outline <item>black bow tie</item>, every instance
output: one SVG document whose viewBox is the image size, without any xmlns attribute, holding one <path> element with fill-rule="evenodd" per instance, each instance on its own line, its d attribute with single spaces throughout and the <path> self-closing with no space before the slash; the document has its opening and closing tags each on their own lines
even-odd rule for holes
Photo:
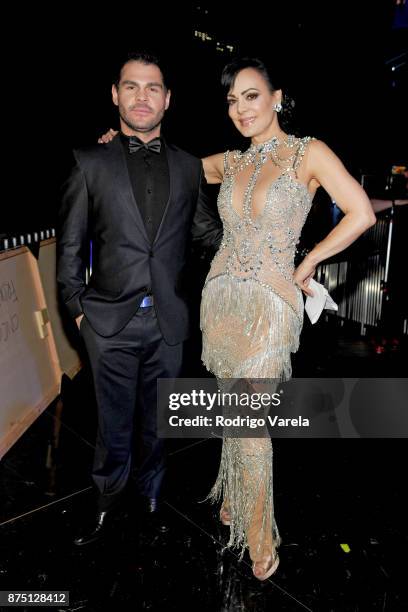
<svg viewBox="0 0 408 612">
<path fill-rule="evenodd" d="M 144 143 L 137 138 L 133 137 L 129 137 L 129 151 L 131 154 L 136 152 L 142 149 L 146 151 L 150 151 L 158 154 L 161 150 L 161 141 L 159 137 L 155 138 L 148 143 Z"/>
</svg>

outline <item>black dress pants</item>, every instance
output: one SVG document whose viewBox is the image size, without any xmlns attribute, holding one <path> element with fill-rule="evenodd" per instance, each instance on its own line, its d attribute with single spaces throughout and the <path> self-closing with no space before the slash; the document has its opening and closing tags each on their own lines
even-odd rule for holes
<svg viewBox="0 0 408 612">
<path fill-rule="evenodd" d="M 139 464 L 135 479 L 138 493 L 148 497 L 158 497 L 166 464 L 164 441 L 157 438 L 157 378 L 178 377 L 182 361 L 182 343 L 172 346 L 165 343 L 159 328 L 154 307 L 139 308 L 126 326 L 117 334 L 111 337 L 102 337 L 95 332 L 85 317 L 81 321 L 80 332 L 86 347 L 91 367 L 98 410 L 98 429 L 92 477 L 99 493 L 98 510 L 106 510 L 115 505 L 127 483 L 137 459 Z"/>
</svg>

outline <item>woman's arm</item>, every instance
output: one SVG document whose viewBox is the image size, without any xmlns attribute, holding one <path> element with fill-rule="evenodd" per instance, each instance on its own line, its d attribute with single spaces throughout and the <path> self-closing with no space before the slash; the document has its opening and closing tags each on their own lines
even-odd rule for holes
<svg viewBox="0 0 408 612">
<path fill-rule="evenodd" d="M 218 184 L 222 182 L 224 174 L 224 153 L 219 153 L 214 155 L 208 156 L 202 159 L 206 181 L 210 184 Z"/>
<path fill-rule="evenodd" d="M 344 216 L 339 223 L 321 242 L 317 244 L 296 269 L 294 275 L 294 282 L 308 295 L 313 295 L 308 286 L 309 280 L 313 277 L 317 266 L 320 262 L 342 251 L 351 244 L 363 233 L 377 221 L 369 199 L 362 187 L 348 172 L 340 160 L 327 145 L 318 140 L 310 142 L 306 165 L 306 171 L 311 180 L 315 179 L 327 192 L 331 198 L 342 211 Z"/>
<path fill-rule="evenodd" d="M 118 133 L 118 131 L 111 128 L 109 130 L 98 139 L 98 143 L 109 143 Z"/>
</svg>

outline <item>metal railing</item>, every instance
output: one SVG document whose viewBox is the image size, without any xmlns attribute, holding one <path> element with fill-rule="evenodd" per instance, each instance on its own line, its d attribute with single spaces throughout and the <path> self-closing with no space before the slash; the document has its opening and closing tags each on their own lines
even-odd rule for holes
<svg viewBox="0 0 408 612">
<path fill-rule="evenodd" d="M 324 285 L 338 305 L 338 311 L 334 313 L 330 312 L 329 316 L 336 316 L 345 320 L 359 323 L 361 334 L 365 335 L 368 326 L 377 327 L 381 326 L 384 313 L 384 302 L 387 296 L 387 287 L 390 269 L 390 260 L 393 243 L 393 231 L 394 219 L 393 208 L 377 215 L 377 223 L 372 227 L 359 239 L 354 247 L 345 251 L 337 257 L 342 261 L 330 261 L 319 266 L 316 272 L 316 280 Z M 404 334 L 408 334 L 408 316 L 400 318 L 400 331 Z"/>
</svg>

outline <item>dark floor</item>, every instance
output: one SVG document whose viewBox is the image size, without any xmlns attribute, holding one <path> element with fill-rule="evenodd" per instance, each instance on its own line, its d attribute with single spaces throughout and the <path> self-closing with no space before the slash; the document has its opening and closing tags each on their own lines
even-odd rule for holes
<svg viewBox="0 0 408 612">
<path fill-rule="evenodd" d="M 283 541 L 280 551 L 281 563 L 275 575 L 263 584 L 253 578 L 247 556 L 239 563 L 233 554 L 223 551 L 229 528 L 221 527 L 208 503 L 198 503 L 205 497 L 216 475 L 220 446 L 219 440 L 169 441 L 170 458 L 161 520 L 144 519 L 130 502 L 125 504 L 107 541 L 79 549 L 71 541 L 92 506 L 90 473 L 95 425 L 95 410 L 85 371 L 65 388 L 64 408 L 56 402 L 48 408 L 5 456 L 1 466 L 0 516 L 3 553 L 0 562 L 1 590 L 70 590 L 69 610 L 98 611 L 172 610 L 257 611 L 408 611 L 408 550 L 406 486 L 407 439 L 279 439 L 274 442 L 274 481 L 276 516 Z M 406 377 L 406 346 L 385 345 L 384 351 L 377 352 L 378 339 L 356 336 L 355 330 L 335 328 L 324 320 L 312 329 L 306 325 L 301 349 L 294 362 L 296 376 Z"/>
</svg>

